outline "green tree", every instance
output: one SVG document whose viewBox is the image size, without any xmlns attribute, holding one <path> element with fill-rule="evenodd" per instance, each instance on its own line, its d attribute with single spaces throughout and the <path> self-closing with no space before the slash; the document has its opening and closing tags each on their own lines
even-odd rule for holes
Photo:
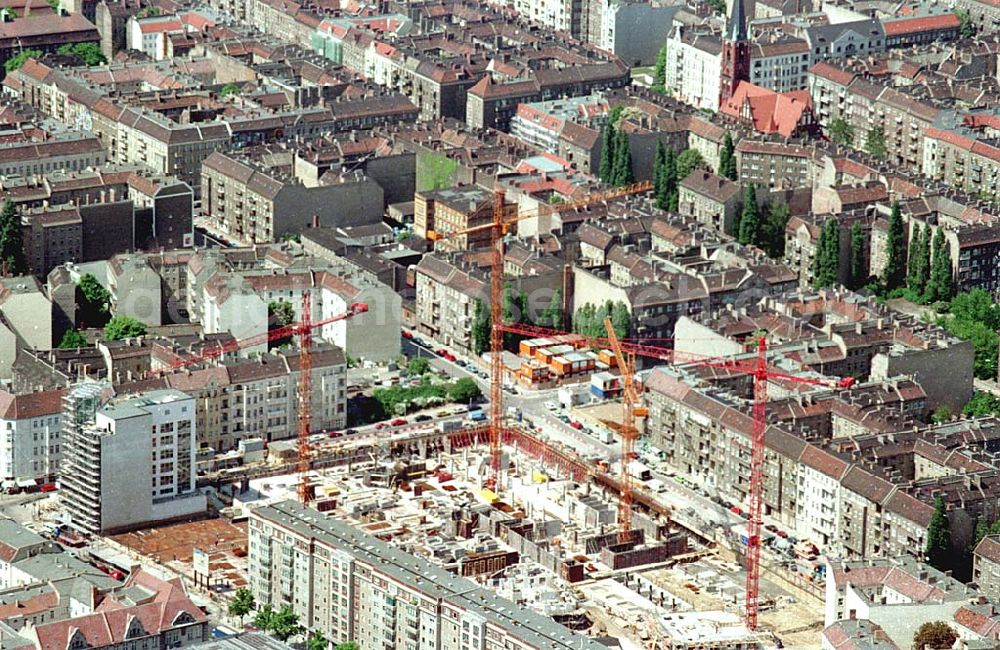
<svg viewBox="0 0 1000 650">
<path fill-rule="evenodd" d="M 865 147 L 865 151 L 870 155 L 878 159 L 883 160 L 887 157 L 888 151 L 886 146 L 884 129 L 880 126 L 876 126 L 869 129 L 866 136 Z"/>
<path fill-rule="evenodd" d="M 284 642 L 293 636 L 302 632 L 303 628 L 299 623 L 299 618 L 298 614 L 294 612 L 290 606 L 286 605 L 273 615 L 271 626 L 271 630 L 275 637 L 281 641 Z"/>
<path fill-rule="evenodd" d="M 953 281 L 951 256 L 945 236 L 942 228 L 937 228 L 933 240 L 930 274 L 925 291 L 925 298 L 927 302 L 946 301 L 951 297 Z"/>
<path fill-rule="evenodd" d="M 593 327 L 592 323 L 594 319 L 594 306 L 589 303 L 584 303 L 574 312 L 572 320 L 572 328 L 574 332 L 586 336 L 590 336 Z"/>
<path fill-rule="evenodd" d="M 320 630 L 314 630 L 308 637 L 306 646 L 307 650 L 327 650 L 329 642 Z"/>
<path fill-rule="evenodd" d="M 889 222 L 887 238 L 887 260 L 883 272 L 882 279 L 887 291 L 891 291 L 902 286 L 905 278 L 905 267 L 906 263 L 905 250 L 904 227 L 899 202 L 897 201 L 893 204 Z"/>
<path fill-rule="evenodd" d="M 219 92 L 219 96 L 223 98 L 232 95 L 239 95 L 242 91 L 241 87 L 235 83 L 227 83 L 221 88 Z"/>
<path fill-rule="evenodd" d="M 23 236 L 23 231 L 20 214 L 11 200 L 7 199 L 0 210 L 0 259 L 7 263 L 7 275 L 20 275 L 28 271 L 24 253 Z"/>
<path fill-rule="evenodd" d="M 614 157 L 614 161 L 612 169 L 612 179 L 611 184 L 618 186 L 622 186 L 630 184 L 634 182 L 634 178 L 632 170 L 632 159 L 629 140 L 629 136 L 626 131 L 619 129 L 615 133 Z"/>
<path fill-rule="evenodd" d="M 1000 414 L 1000 397 L 988 392 L 981 391 L 977 391 L 969 401 L 963 406 L 962 415 L 969 417 L 979 417 Z"/>
<path fill-rule="evenodd" d="M 723 15 L 725 14 L 727 9 L 726 0 L 708 0 L 708 4 L 716 14 Z"/>
<path fill-rule="evenodd" d="M 864 234 L 861 225 L 856 222 L 852 225 L 851 232 L 851 258 L 850 263 L 851 289 L 856 290 L 862 287 L 867 283 L 868 277 L 868 271 L 864 252 L 865 244 Z"/>
<path fill-rule="evenodd" d="M 78 311 L 77 322 L 89 327 L 101 327 L 106 324 L 109 314 L 111 297 L 109 291 L 102 286 L 93 274 L 88 273 L 81 276 L 77 284 L 77 301 Z"/>
<path fill-rule="evenodd" d="M 949 313 L 954 320 L 980 322 L 992 329 L 1000 329 L 1000 306 L 995 303 L 990 293 L 985 290 L 978 288 L 955 296 L 952 300 L 949 307 Z"/>
<path fill-rule="evenodd" d="M 335 648 L 335 650 L 360 650 L 360 649 L 357 643 L 353 641 L 349 641 L 344 643 L 338 644 Z"/>
<path fill-rule="evenodd" d="M 655 202 L 658 209 L 666 209 L 668 200 L 668 196 L 666 184 L 667 178 L 667 168 L 668 160 L 667 147 L 662 141 L 658 141 L 657 144 L 653 170 L 654 194 Z"/>
<path fill-rule="evenodd" d="M 133 337 L 142 336 L 146 334 L 146 325 L 134 318 L 129 316 L 117 315 L 110 319 L 104 329 L 104 340 L 109 341 L 113 341 Z"/>
<path fill-rule="evenodd" d="M 907 279 L 907 286 L 917 297 L 922 297 L 926 287 L 930 268 L 929 227 L 922 227 L 918 224 L 915 228 L 909 252 Z"/>
<path fill-rule="evenodd" d="M 28 59 L 32 58 L 37 59 L 41 58 L 45 54 L 41 50 L 30 48 L 28 49 L 22 50 L 16 55 L 6 60 L 4 64 L 5 70 L 8 73 L 15 71 L 21 68 Z"/>
<path fill-rule="evenodd" d="M 412 376 L 421 376 L 427 374 L 431 369 L 430 361 L 423 357 L 416 357 L 408 361 L 407 368 L 408 374 Z"/>
<path fill-rule="evenodd" d="M 154 6 L 150 6 L 143 9 L 136 15 L 140 18 L 151 17 L 157 16 L 161 13 L 159 8 Z"/>
<path fill-rule="evenodd" d="M 228 613 L 232 616 L 238 617 L 240 621 L 240 625 L 242 628 L 244 617 L 248 614 L 257 606 L 253 595 L 251 591 L 245 587 L 241 587 L 235 591 L 233 597 L 228 606 Z"/>
<path fill-rule="evenodd" d="M 690 148 L 683 151 L 677 158 L 677 178 L 679 182 L 686 178 L 693 170 L 700 168 L 707 168 L 707 164 L 699 151 Z"/>
<path fill-rule="evenodd" d="M 666 158 L 663 183 L 666 203 L 665 210 L 676 212 L 678 209 L 679 200 L 678 179 L 678 163 L 676 153 L 672 147 L 668 147 L 666 153 Z"/>
<path fill-rule="evenodd" d="M 946 405 L 941 405 L 932 413 L 931 420 L 933 423 L 938 424 L 944 423 L 950 421 L 953 415 L 951 409 Z"/>
<path fill-rule="evenodd" d="M 267 309 L 268 315 L 269 330 L 274 331 L 288 326 L 294 324 L 295 320 L 295 313 L 294 308 L 289 302 L 279 299 L 268 303 Z M 286 335 L 272 339 L 269 343 L 269 347 L 274 348 L 279 348 L 291 343 L 293 336 L 291 333 Z"/>
<path fill-rule="evenodd" d="M 667 50 L 665 45 L 659 50 L 654 68 L 654 82 L 651 88 L 653 91 L 661 94 L 666 92 L 666 62 Z"/>
<path fill-rule="evenodd" d="M 997 377 L 997 346 L 998 342 L 997 331 L 1000 327 L 1000 306 L 996 305 L 989 293 L 981 288 L 957 295 L 950 301 L 949 316 L 938 318 L 938 324 L 959 338 L 970 342 L 974 348 L 975 358 L 974 372 L 976 377 L 983 379 L 992 379 Z"/>
<path fill-rule="evenodd" d="M 46 0 L 46 2 L 50 7 L 54 11 L 58 11 L 60 7 L 60 0 Z"/>
<path fill-rule="evenodd" d="M 275 616 L 275 612 L 272 606 L 268 602 L 259 608 L 253 620 L 253 625 L 262 631 L 269 632 L 272 628 Z"/>
<path fill-rule="evenodd" d="M 839 263 L 840 257 L 839 234 L 839 225 L 836 218 L 830 218 L 823 224 L 813 265 L 814 278 L 813 285 L 817 288 L 831 287 L 839 284 Z"/>
<path fill-rule="evenodd" d="M 951 648 L 958 639 L 958 635 L 950 625 L 944 621 L 924 622 L 914 634 L 913 643 L 914 650 L 924 650 L 927 648 L 934 650 L 946 650 Z"/>
<path fill-rule="evenodd" d="M 789 206 L 784 203 L 773 203 L 768 206 L 767 214 L 761 227 L 760 243 L 769 256 L 776 259 L 783 257 L 785 245 L 785 231 L 790 215 Z"/>
<path fill-rule="evenodd" d="M 977 378 L 984 379 L 995 379 L 997 375 L 997 333 L 995 329 L 990 328 L 982 322 L 962 320 L 953 318 L 945 320 L 945 326 L 947 330 L 959 338 L 970 342 L 974 350 L 974 373 Z"/>
<path fill-rule="evenodd" d="M 65 44 L 59 47 L 57 51 L 60 55 L 76 56 L 87 66 L 104 65 L 107 61 L 99 46 L 94 43 L 77 43 L 75 44 Z"/>
<path fill-rule="evenodd" d="M 972 38 L 975 34 L 975 27 L 968 12 L 956 9 L 954 12 L 958 18 L 960 23 L 960 33 L 963 38 Z"/>
<path fill-rule="evenodd" d="M 617 336 L 621 339 L 629 336 L 631 328 L 631 316 L 626 304 L 619 301 L 613 304 L 609 310 L 609 314 L 611 318 L 613 328 Z"/>
<path fill-rule="evenodd" d="M 478 398 L 481 394 L 479 387 L 473 379 L 465 377 L 456 381 L 447 388 L 447 396 L 450 401 L 457 403 L 468 403 Z"/>
<path fill-rule="evenodd" d="M 540 315 L 536 324 L 545 327 L 550 327 L 554 329 L 563 329 L 564 325 L 564 315 L 562 293 L 558 288 L 553 294 L 548 307 L 544 309 Z"/>
<path fill-rule="evenodd" d="M 483 354 L 490 346 L 491 319 L 490 314 L 483 301 L 477 298 L 475 302 L 474 315 L 474 319 L 472 325 L 472 333 L 473 351 L 478 356 Z"/>
<path fill-rule="evenodd" d="M 617 141 L 614 125 L 610 121 L 605 126 L 602 136 L 602 143 L 599 173 L 599 178 L 604 182 L 608 184 L 613 184 L 614 174 L 614 167 L 616 159 L 615 152 L 615 148 Z"/>
<path fill-rule="evenodd" d="M 753 184 L 746 184 L 744 187 L 744 193 L 742 209 L 738 232 L 738 240 L 740 244 L 747 245 L 756 245 L 760 237 L 760 221 L 759 208 L 756 202 L 756 193 Z"/>
<path fill-rule="evenodd" d="M 720 152 L 719 175 L 730 180 L 737 180 L 737 169 L 735 153 L 735 148 L 732 136 L 730 132 L 726 131 Z"/>
<path fill-rule="evenodd" d="M 295 312 L 292 304 L 284 300 L 278 300 L 269 302 L 267 308 L 269 322 L 276 328 L 284 327 L 291 325 L 295 322 Z"/>
<path fill-rule="evenodd" d="M 830 124 L 828 128 L 829 136 L 832 142 L 839 145 L 847 147 L 853 147 L 855 134 L 854 129 L 847 121 L 842 118 L 835 118 Z"/>
<path fill-rule="evenodd" d="M 58 346 L 59 349 L 75 349 L 89 346 L 86 337 L 75 329 L 72 329 L 65 332 Z"/>
<path fill-rule="evenodd" d="M 943 496 L 939 494 L 935 497 L 934 511 L 927 529 L 926 545 L 925 549 L 927 560 L 932 566 L 942 571 L 949 570 L 951 559 L 951 535 Z"/>
</svg>

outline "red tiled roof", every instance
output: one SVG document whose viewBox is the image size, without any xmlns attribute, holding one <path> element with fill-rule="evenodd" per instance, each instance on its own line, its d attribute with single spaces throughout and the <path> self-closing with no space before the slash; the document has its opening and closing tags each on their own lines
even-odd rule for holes
<svg viewBox="0 0 1000 650">
<path fill-rule="evenodd" d="M 754 130 L 763 133 L 778 133 L 786 137 L 791 137 L 799 126 L 805 113 L 811 110 L 811 101 L 807 91 L 798 91 L 787 93 L 778 93 L 748 82 L 740 82 L 733 95 L 720 108 L 720 112 L 743 120 L 744 108 L 748 106 Z"/>
<path fill-rule="evenodd" d="M 814 65 L 809 71 L 812 75 L 823 77 L 843 86 L 849 85 L 854 78 L 855 74 L 834 66 L 830 64 L 821 62 Z"/>
<path fill-rule="evenodd" d="M 953 13 L 946 13 L 935 16 L 929 16 L 896 20 L 883 23 L 883 27 L 886 37 L 930 31 L 948 29 L 957 29 L 961 26 L 958 16 Z"/>
</svg>

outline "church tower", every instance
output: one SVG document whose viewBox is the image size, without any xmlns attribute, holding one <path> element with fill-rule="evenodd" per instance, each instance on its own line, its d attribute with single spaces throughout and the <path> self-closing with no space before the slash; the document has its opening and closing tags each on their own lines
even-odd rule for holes
<svg viewBox="0 0 1000 650">
<path fill-rule="evenodd" d="M 749 81 L 750 71 L 750 45 L 747 35 L 746 15 L 743 0 L 733 0 L 723 36 L 720 88 L 720 106 L 724 104 L 733 94 L 740 81 Z"/>
</svg>

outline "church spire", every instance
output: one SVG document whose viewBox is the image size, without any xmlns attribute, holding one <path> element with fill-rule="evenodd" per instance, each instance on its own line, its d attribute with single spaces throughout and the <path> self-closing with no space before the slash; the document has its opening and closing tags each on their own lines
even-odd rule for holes
<svg viewBox="0 0 1000 650">
<path fill-rule="evenodd" d="M 747 35 L 747 19 L 743 0 L 733 0 L 727 20 L 722 46 L 720 89 L 720 107 L 731 98 L 740 82 L 750 80 L 750 45 Z"/>
<path fill-rule="evenodd" d="M 727 19 L 725 35 L 726 40 L 734 43 L 745 42 L 747 39 L 746 22 L 746 14 L 743 0 L 732 0 L 732 4 Z"/>
</svg>

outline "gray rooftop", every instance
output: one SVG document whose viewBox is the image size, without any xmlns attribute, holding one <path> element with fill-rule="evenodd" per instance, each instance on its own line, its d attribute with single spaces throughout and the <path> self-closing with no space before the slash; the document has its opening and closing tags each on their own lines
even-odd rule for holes
<svg viewBox="0 0 1000 650">
<path fill-rule="evenodd" d="M 297 534 L 343 551 L 389 575 L 401 583 L 418 589 L 429 597 L 446 601 L 480 616 L 505 630 L 510 634 L 541 650 L 607 650 L 602 646 L 589 638 L 576 634 L 552 620 L 498 596 L 467 579 L 455 575 L 421 558 L 414 556 L 357 529 L 345 522 L 330 518 L 315 510 L 290 500 L 253 510 L 253 515 L 293 531 Z"/>
<path fill-rule="evenodd" d="M 0 542 L 14 549 L 19 549 L 45 543 L 47 541 L 37 534 L 29 530 L 12 519 L 0 519 Z"/>
</svg>

